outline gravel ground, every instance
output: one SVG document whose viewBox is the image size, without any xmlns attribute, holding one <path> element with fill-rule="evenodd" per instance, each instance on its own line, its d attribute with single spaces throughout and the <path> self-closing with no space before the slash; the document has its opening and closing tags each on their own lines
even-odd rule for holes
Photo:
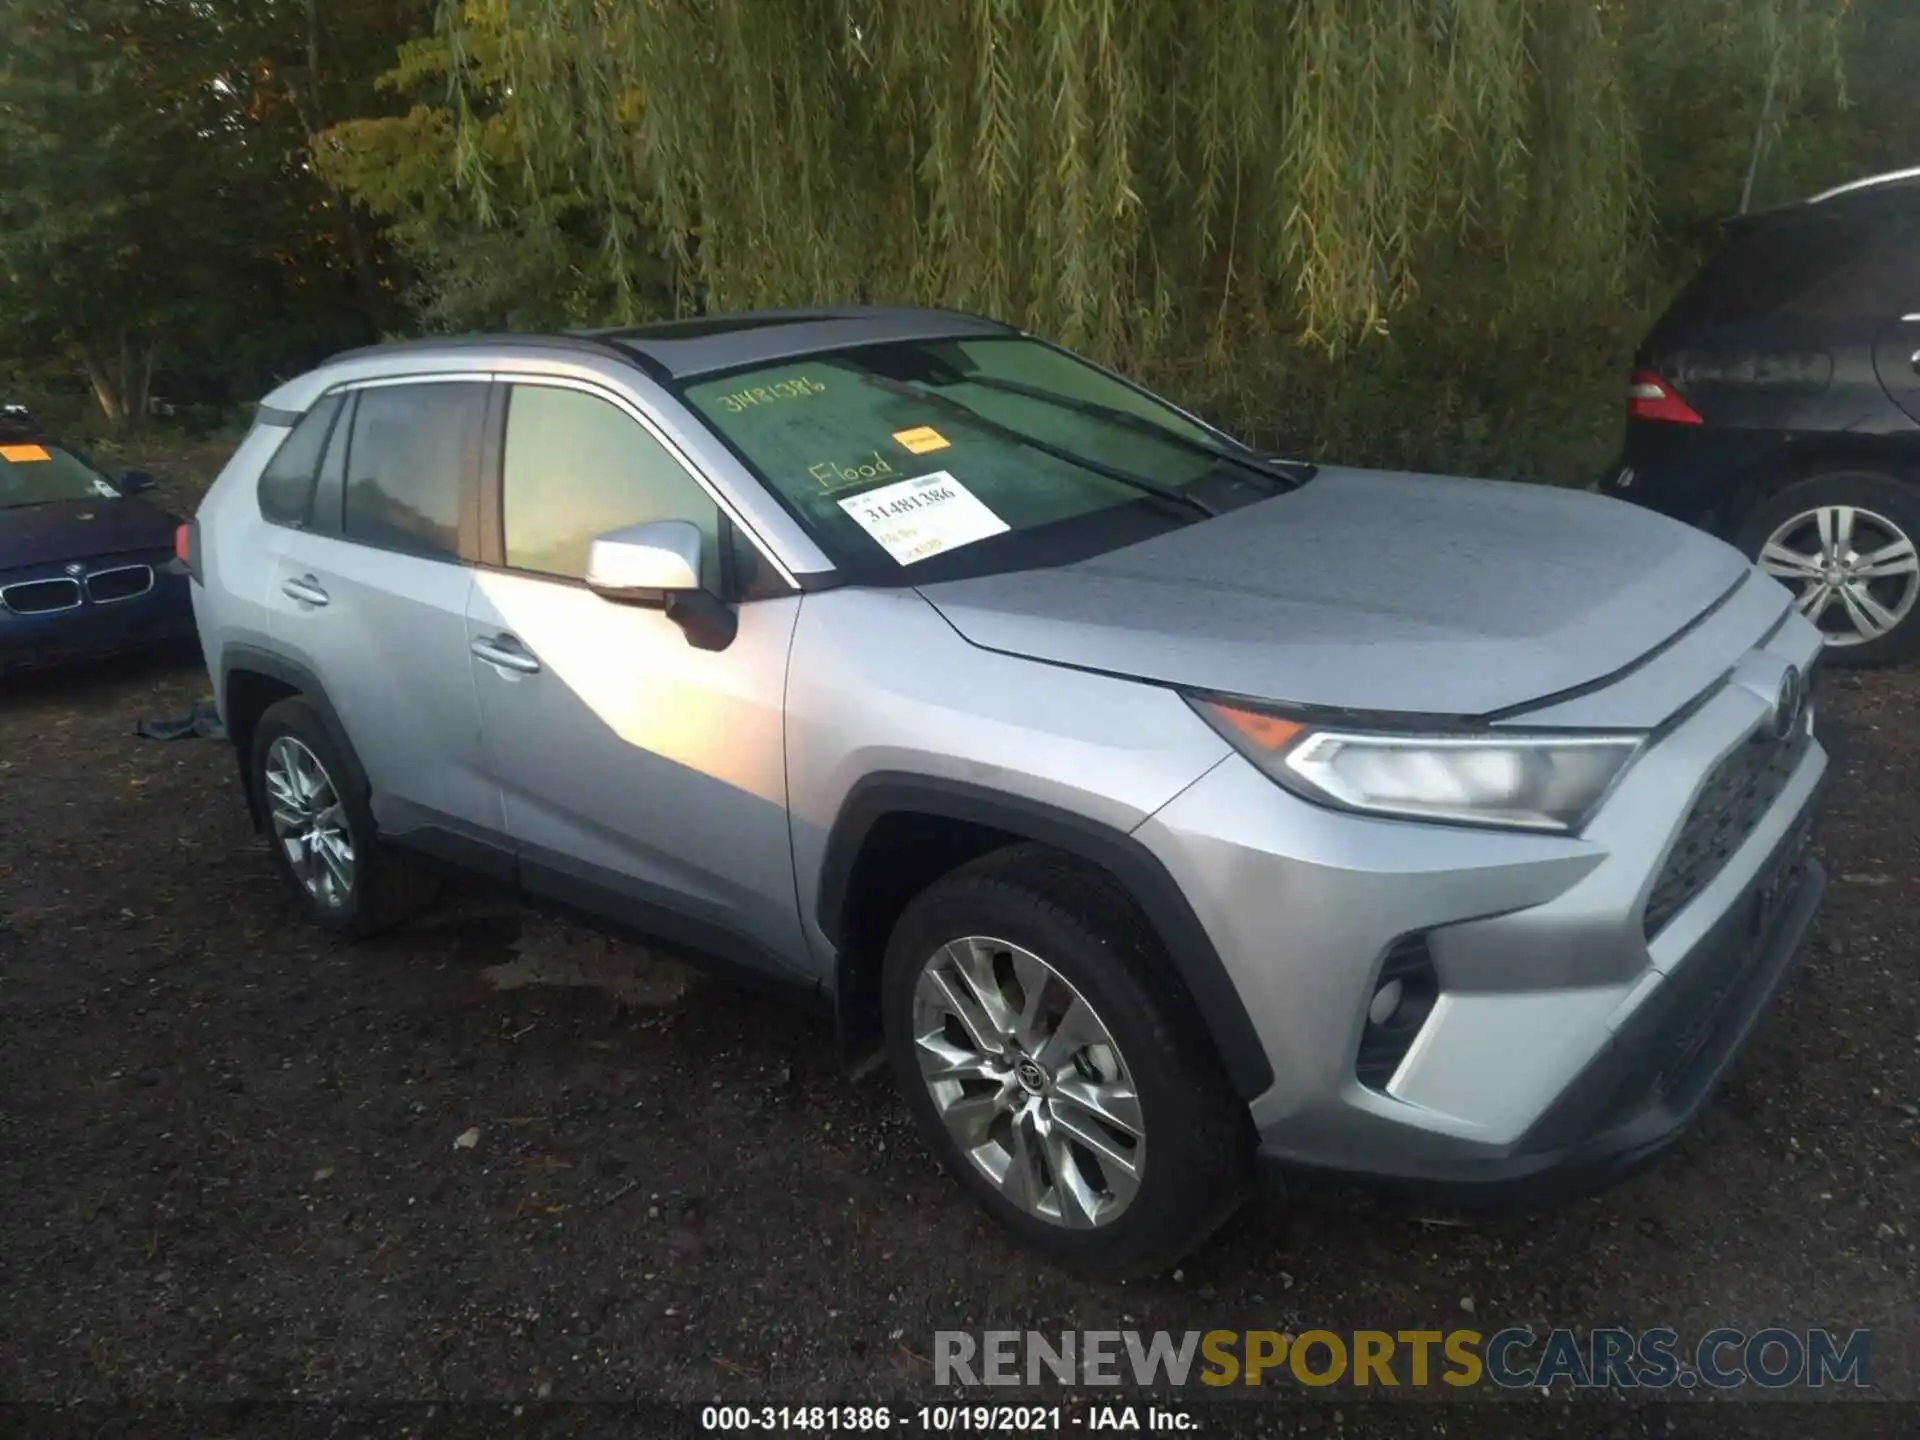
<svg viewBox="0 0 1920 1440">
<path fill-rule="evenodd" d="M 196 664 L 113 665 L 7 682 L 0 706 L 0 1401 L 629 1400 L 832 1402 L 934 1399 L 929 1358 L 936 1329 L 1480 1328 L 1669 1324 L 1689 1338 L 1715 1326 L 1874 1328 L 1877 1394 L 1917 1399 L 1916 1246 L 1920 1234 L 1920 1007 L 1914 982 L 1920 865 L 1914 806 L 1920 674 L 1826 677 L 1821 699 L 1840 773 L 1819 845 L 1834 881 L 1803 965 L 1689 1139 L 1655 1169 L 1606 1194 L 1530 1218 L 1480 1220 L 1326 1191 L 1250 1206 L 1176 1276 L 1116 1288 L 1079 1283 L 1013 1249 L 937 1170 L 883 1076 L 851 1082 L 838 1070 L 829 1021 L 781 996 L 744 991 L 477 891 L 403 933 L 350 947 L 303 924 L 245 821 L 228 746 L 134 739 L 136 718 L 179 711 L 205 691 Z M 1555 1402 L 1526 1417 L 1558 1434 L 1685 1434 L 1710 1410 L 1790 1433 L 1920 1433 L 1920 1406 L 1680 1404 L 1675 1412 Z M 1493 1406 L 1240 1407 L 1209 1430 L 1491 1434 Z M 470 1428 L 532 1424 L 539 1414 L 454 1409 Z M 236 1428 L 290 1428 L 286 1413 Z M 591 1412 L 561 1409 L 570 1434 Z"/>
</svg>

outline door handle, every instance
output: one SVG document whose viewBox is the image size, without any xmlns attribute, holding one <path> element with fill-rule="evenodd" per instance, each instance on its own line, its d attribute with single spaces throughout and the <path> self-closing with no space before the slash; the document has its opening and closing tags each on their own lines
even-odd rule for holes
<svg viewBox="0 0 1920 1440">
<path fill-rule="evenodd" d="M 329 603 L 329 596 L 311 574 L 286 580 L 282 585 L 283 593 L 300 602 L 322 608 Z"/>
<path fill-rule="evenodd" d="M 541 668 L 537 659 L 512 635 L 502 635 L 474 639 L 470 646 L 472 654 L 491 665 L 523 674 L 538 674 Z"/>
</svg>

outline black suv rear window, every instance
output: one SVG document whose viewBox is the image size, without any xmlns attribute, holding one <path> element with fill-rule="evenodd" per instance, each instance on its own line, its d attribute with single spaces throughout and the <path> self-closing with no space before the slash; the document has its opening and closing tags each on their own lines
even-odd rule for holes
<svg viewBox="0 0 1920 1440">
<path fill-rule="evenodd" d="M 1920 280 L 1920 260 L 1914 249 L 1914 223 L 1905 217 L 1882 216 L 1872 223 L 1847 217 L 1810 215 L 1760 224 L 1737 232 L 1674 301 L 1661 324 L 1663 330 L 1786 319 L 1818 321 L 1882 321 L 1902 312 Z"/>
</svg>

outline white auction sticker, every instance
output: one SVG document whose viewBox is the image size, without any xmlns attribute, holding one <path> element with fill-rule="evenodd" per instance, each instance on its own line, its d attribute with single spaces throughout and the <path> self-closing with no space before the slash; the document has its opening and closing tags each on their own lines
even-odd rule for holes
<svg viewBox="0 0 1920 1440">
<path fill-rule="evenodd" d="M 1005 532 L 1011 528 L 949 472 L 941 471 L 876 488 L 839 501 L 840 506 L 902 566 Z"/>
</svg>

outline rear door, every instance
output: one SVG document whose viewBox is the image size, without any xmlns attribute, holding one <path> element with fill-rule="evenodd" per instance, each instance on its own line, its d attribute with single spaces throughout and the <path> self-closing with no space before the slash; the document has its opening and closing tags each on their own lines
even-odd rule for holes
<svg viewBox="0 0 1920 1440">
<path fill-rule="evenodd" d="M 1908 418 L 1920 425 L 1920 219 L 1908 218 L 1894 238 L 1875 294 L 1871 298 L 1880 327 L 1874 362 L 1880 380 L 1895 403 Z"/>
<path fill-rule="evenodd" d="M 1893 400 L 1910 419 L 1920 425 L 1920 305 L 1887 326 L 1876 350 L 1876 366 L 1880 379 Z"/>
<path fill-rule="evenodd" d="M 271 628 L 276 647 L 300 661 L 321 681 L 369 777 L 376 820 L 391 835 L 432 828 L 496 842 L 505 830 L 499 791 L 486 766 L 467 650 L 466 625 L 481 437 L 489 390 L 485 377 L 437 376 L 419 380 L 370 382 L 345 392 L 323 454 L 304 525 L 276 524 Z"/>
</svg>

